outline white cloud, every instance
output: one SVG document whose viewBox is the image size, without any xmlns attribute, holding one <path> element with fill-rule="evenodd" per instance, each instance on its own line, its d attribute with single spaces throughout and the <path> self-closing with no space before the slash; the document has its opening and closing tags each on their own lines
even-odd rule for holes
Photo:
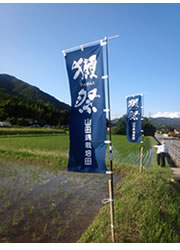
<svg viewBox="0 0 180 250">
<path fill-rule="evenodd" d="M 165 117 L 166 118 L 180 118 L 180 111 L 176 112 L 158 112 L 155 114 L 150 116 L 153 118 Z"/>
<path fill-rule="evenodd" d="M 111 114 L 111 118 L 112 120 L 117 119 L 118 119 L 123 115 L 117 114 Z"/>
</svg>

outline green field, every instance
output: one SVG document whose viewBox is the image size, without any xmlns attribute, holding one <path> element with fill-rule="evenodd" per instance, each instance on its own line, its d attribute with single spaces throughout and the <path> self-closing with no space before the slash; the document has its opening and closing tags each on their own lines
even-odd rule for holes
<svg viewBox="0 0 180 250">
<path fill-rule="evenodd" d="M 22 136 L 12 136 L 0 137 L 0 158 L 14 159 L 27 162 L 39 163 L 47 165 L 51 165 L 52 167 L 56 167 L 62 170 L 66 169 L 68 156 L 69 144 L 69 139 L 68 135 L 62 134 L 48 135 L 44 135 L 40 134 L 39 136 L 30 134 Z"/>
<path fill-rule="evenodd" d="M 66 134 L 67 133 L 67 129 L 58 129 L 40 128 L 17 128 L 11 127 L 13 128 L 0 128 L 0 137 L 15 136 L 33 136 L 47 135 L 51 135 Z"/>
<path fill-rule="evenodd" d="M 12 159 L 12 158 L 21 160 L 37 162 L 48 164 L 58 167 L 62 170 L 66 169 L 69 147 L 69 135 L 65 133 L 65 131 L 49 129 L 0 129 L 0 157 Z M 139 165 L 140 157 L 140 149 L 142 145 L 139 143 L 129 143 L 125 136 L 114 135 L 112 138 L 113 148 L 113 159 L 117 162 L 130 164 L 135 165 Z M 154 157 L 154 151 L 151 147 L 157 142 L 151 137 L 144 137 L 144 148 L 143 165 L 146 166 L 152 165 Z M 108 147 L 107 149 L 107 160 L 108 158 Z"/>
</svg>

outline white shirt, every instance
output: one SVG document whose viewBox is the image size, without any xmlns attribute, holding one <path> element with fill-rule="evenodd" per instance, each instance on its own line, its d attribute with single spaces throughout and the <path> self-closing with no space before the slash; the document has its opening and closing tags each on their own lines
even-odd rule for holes
<svg viewBox="0 0 180 250">
<path fill-rule="evenodd" d="M 163 143 L 161 150 L 163 153 L 168 153 L 168 148 L 165 143 L 164 145 Z"/>
<path fill-rule="evenodd" d="M 160 154 L 162 151 L 162 145 L 156 145 L 153 147 L 157 148 L 157 154 Z"/>
<path fill-rule="evenodd" d="M 153 146 L 159 149 L 157 149 L 157 154 L 164 153 L 168 153 L 168 146 L 167 148 L 166 144 L 162 144 L 164 145 L 157 145 Z"/>
</svg>

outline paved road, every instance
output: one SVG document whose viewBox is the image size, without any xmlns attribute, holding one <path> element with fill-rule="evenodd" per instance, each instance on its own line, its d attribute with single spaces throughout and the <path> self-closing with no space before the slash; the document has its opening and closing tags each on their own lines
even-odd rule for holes
<svg viewBox="0 0 180 250">
<path fill-rule="evenodd" d="M 173 175 L 175 180 L 179 182 L 180 182 L 180 168 L 171 168 L 172 170 Z"/>
<path fill-rule="evenodd" d="M 177 167 L 180 167 L 180 139 L 165 137 L 164 136 L 156 135 L 157 140 L 161 141 L 163 140 L 165 141 L 168 148 L 168 149 L 170 155 Z"/>
</svg>

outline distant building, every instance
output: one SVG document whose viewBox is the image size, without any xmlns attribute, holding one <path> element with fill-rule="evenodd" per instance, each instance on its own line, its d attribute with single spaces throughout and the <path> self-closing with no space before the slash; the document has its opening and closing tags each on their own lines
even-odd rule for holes
<svg viewBox="0 0 180 250">
<path fill-rule="evenodd" d="M 180 129 L 174 129 L 174 132 L 176 136 L 180 134 Z"/>
<path fill-rule="evenodd" d="M 12 127 L 12 124 L 10 122 L 6 122 L 2 121 L 4 122 L 0 122 L 0 127 Z"/>
<path fill-rule="evenodd" d="M 175 137 L 179 135 L 180 133 L 180 129 L 173 129 L 172 131 L 168 133 L 169 138 L 170 136 Z"/>
<path fill-rule="evenodd" d="M 163 135 L 164 137 L 168 137 L 168 134 L 164 133 Z"/>
</svg>

